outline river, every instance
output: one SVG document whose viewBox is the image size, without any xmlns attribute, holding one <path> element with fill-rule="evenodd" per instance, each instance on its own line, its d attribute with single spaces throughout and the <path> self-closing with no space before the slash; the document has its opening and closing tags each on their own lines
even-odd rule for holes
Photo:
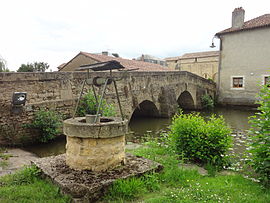
<svg viewBox="0 0 270 203">
<path fill-rule="evenodd" d="M 243 139 L 246 139 L 245 131 L 249 129 L 250 125 L 248 122 L 248 117 L 254 115 L 255 111 L 248 109 L 236 109 L 230 108 L 218 107 L 211 111 L 200 111 L 201 115 L 206 118 L 213 114 L 220 115 L 224 117 L 225 121 L 233 130 L 235 134 L 233 135 L 235 138 L 235 144 L 236 152 L 241 152 L 245 149 L 241 145 Z M 148 133 L 153 134 L 158 136 L 162 132 L 167 132 L 171 123 L 171 118 L 135 118 L 130 121 L 129 126 L 130 132 L 127 137 L 127 141 L 132 142 L 141 142 L 143 137 Z M 36 154 L 40 157 L 43 157 L 65 153 L 65 146 L 66 142 L 65 137 L 60 137 L 62 138 L 57 139 L 51 143 L 45 144 L 31 145 L 33 146 L 26 147 L 26 150 L 30 151 Z M 191 113 L 189 112 L 183 112 L 186 113 Z"/>
</svg>

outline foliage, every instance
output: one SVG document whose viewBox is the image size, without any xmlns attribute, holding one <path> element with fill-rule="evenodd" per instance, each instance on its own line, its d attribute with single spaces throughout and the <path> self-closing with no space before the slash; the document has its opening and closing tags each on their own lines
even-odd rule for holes
<svg viewBox="0 0 270 203">
<path fill-rule="evenodd" d="M 7 175 L 0 178 L 0 202 L 58 202 L 69 202 L 70 198 L 59 193 L 59 188 L 53 185 L 49 182 L 45 181 L 40 178 L 40 170 L 33 166 L 27 167 L 19 171 L 14 174 Z"/>
<path fill-rule="evenodd" d="M 170 135 L 171 137 L 172 145 L 174 145 L 176 151 L 179 155 L 188 160 L 197 163 L 204 164 L 208 164 L 217 167 L 217 171 L 229 165 L 229 158 L 227 154 L 228 150 L 231 146 L 232 142 L 232 139 L 230 135 L 231 131 L 229 127 L 227 127 L 223 118 L 221 117 L 216 117 L 212 115 L 207 122 L 197 113 L 188 114 L 184 114 L 180 113 L 174 117 L 172 122 Z"/>
<path fill-rule="evenodd" d="M 201 97 L 202 105 L 203 109 L 213 109 L 214 107 L 214 101 L 210 95 L 206 94 Z"/>
<path fill-rule="evenodd" d="M 260 101 L 257 103 L 261 105 L 258 108 L 259 112 L 254 116 L 250 117 L 251 129 L 251 134 L 250 132 L 251 140 L 250 149 L 252 166 L 259 175 L 262 183 L 269 187 L 270 185 L 270 89 L 265 84 L 259 93 Z"/>
<path fill-rule="evenodd" d="M 91 91 L 84 95 L 83 97 L 80 101 L 77 112 L 78 116 L 84 116 L 87 114 L 91 114 L 93 115 L 97 113 L 98 104 L 97 103 L 94 95 Z M 114 106 L 111 104 L 106 104 L 108 103 L 104 100 L 103 99 L 100 110 L 100 114 L 104 116 L 115 116 L 116 113 L 115 110 Z M 100 97 L 97 97 L 98 101 L 99 101 Z"/>
<path fill-rule="evenodd" d="M 0 72 L 9 72 L 9 70 L 6 65 L 6 61 L 5 60 L 0 58 Z"/>
<path fill-rule="evenodd" d="M 20 185 L 25 184 L 29 184 L 35 181 L 40 172 L 40 170 L 33 166 L 31 167 L 26 167 L 12 175 L 10 175 L 4 176 L 0 178 L 0 185 L 3 186 Z"/>
<path fill-rule="evenodd" d="M 165 168 L 159 173 L 149 174 L 150 176 L 139 177 L 125 180 L 121 180 L 121 190 L 113 184 L 109 192 L 105 197 L 105 202 L 134 202 L 157 203 L 161 203 L 166 202 L 171 203 L 194 202 L 233 202 L 237 203 L 248 202 L 270 202 L 270 190 L 265 190 L 258 184 L 246 179 L 241 175 L 218 175 L 214 177 L 200 175 L 196 170 L 186 169 L 182 167 L 179 167 L 179 160 L 169 145 L 170 141 L 165 134 L 161 139 L 148 140 L 143 147 L 131 151 L 134 155 L 146 157 L 151 160 L 161 163 Z M 136 188 L 132 191 L 127 189 L 132 185 L 136 185 Z M 150 185 L 155 190 L 150 190 L 145 187 L 145 185 Z M 137 181 L 143 182 L 145 184 L 138 183 Z M 142 188 L 137 188 L 140 184 Z M 122 191 L 130 191 L 124 193 Z M 117 180 L 116 185 L 119 184 Z"/>
<path fill-rule="evenodd" d="M 45 72 L 49 67 L 50 66 L 46 63 L 42 62 L 36 62 L 32 63 L 22 64 L 21 65 L 17 71 L 18 72 Z"/>
<path fill-rule="evenodd" d="M 51 110 L 46 110 L 42 109 L 35 113 L 33 122 L 29 124 L 26 125 L 27 128 L 32 128 L 37 129 L 40 135 L 39 140 L 41 142 L 47 142 L 54 139 L 56 135 L 58 135 L 61 131 L 60 132 L 60 128 L 62 125 L 62 116 L 57 113 L 56 112 Z"/>
</svg>

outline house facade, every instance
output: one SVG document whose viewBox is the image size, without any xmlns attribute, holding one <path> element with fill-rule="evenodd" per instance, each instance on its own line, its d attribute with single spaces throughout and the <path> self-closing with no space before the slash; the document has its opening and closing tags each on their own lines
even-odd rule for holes
<svg viewBox="0 0 270 203">
<path fill-rule="evenodd" d="M 270 74 L 270 14 L 263 15 L 248 21 L 244 22 L 245 11 L 241 8 L 236 8 L 232 14 L 232 27 L 215 34 L 220 40 L 220 58 L 218 84 L 218 103 L 225 105 L 248 105 L 253 106 L 256 99 L 256 96 L 260 89 L 260 85 L 265 84 Z"/>
<path fill-rule="evenodd" d="M 161 65 L 162 66 L 167 66 L 166 61 L 162 59 L 146 54 L 142 54 L 141 56 L 136 59 L 136 60 L 141 61 L 152 63 Z"/>
<path fill-rule="evenodd" d="M 115 54 L 111 56 L 110 57 L 107 53 L 103 52 L 100 54 L 96 54 L 84 52 L 79 52 L 75 57 L 68 62 L 63 65 L 59 68 L 59 71 L 65 72 L 70 71 L 76 71 L 76 69 L 83 65 L 86 65 L 93 64 L 101 62 L 105 62 L 113 60 L 117 61 L 128 70 L 137 71 L 168 71 L 168 67 L 164 67 L 158 64 L 149 63 L 141 61 L 133 60 L 126 59 L 122 58 Z"/>
<path fill-rule="evenodd" d="M 207 51 L 209 52 L 204 52 L 188 53 L 178 57 L 167 58 L 166 60 L 169 68 L 178 70 L 183 71 L 188 71 L 192 73 L 196 74 L 207 79 L 211 79 L 215 81 L 216 82 L 218 77 L 217 76 L 219 60 L 219 51 Z"/>
</svg>

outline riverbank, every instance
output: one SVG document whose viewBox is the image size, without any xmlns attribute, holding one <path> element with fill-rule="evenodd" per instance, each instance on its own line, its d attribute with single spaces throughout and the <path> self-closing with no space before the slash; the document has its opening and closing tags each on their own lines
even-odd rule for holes
<svg viewBox="0 0 270 203">
<path fill-rule="evenodd" d="M 144 202 L 150 203 L 165 202 L 232 202 L 236 203 L 249 202 L 251 203 L 256 202 L 270 202 L 270 191 L 263 188 L 260 184 L 247 179 L 240 174 L 230 170 L 225 173 L 221 173 L 212 174 L 204 170 L 201 175 L 198 171 L 198 167 L 194 168 L 193 166 L 181 164 L 181 161 L 165 147 L 156 142 L 151 141 L 141 146 L 139 145 L 127 145 L 129 146 L 127 151 L 139 156 L 141 156 L 160 163 L 164 165 L 164 170 L 160 173 L 151 173 L 141 177 L 118 181 L 106 196 L 98 203 L 104 203 L 131 202 L 135 203 Z M 69 197 L 59 194 L 59 189 L 54 185 L 40 177 L 38 171 L 34 168 L 19 170 L 15 175 L 11 175 L 0 177 L 0 202 L 22 202 L 26 201 L 31 202 L 70 202 Z"/>
<path fill-rule="evenodd" d="M 5 175 L 14 173 L 18 170 L 22 169 L 24 166 L 28 166 L 31 165 L 31 162 L 39 158 L 36 155 L 30 152 L 17 148 L 9 148 L 7 149 L 2 149 L 0 152 L 0 176 L 4 176 Z"/>
</svg>

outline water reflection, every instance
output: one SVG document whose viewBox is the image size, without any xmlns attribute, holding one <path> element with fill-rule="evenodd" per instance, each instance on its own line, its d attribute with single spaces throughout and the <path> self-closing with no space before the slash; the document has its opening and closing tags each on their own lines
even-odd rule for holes
<svg viewBox="0 0 270 203">
<path fill-rule="evenodd" d="M 65 153 L 66 137 L 64 136 L 62 136 L 52 142 L 48 143 L 40 144 L 34 144 L 30 146 L 25 147 L 25 150 L 32 152 L 38 156 L 41 157 L 46 157 L 61 154 Z"/>
<path fill-rule="evenodd" d="M 201 111 L 200 114 L 204 117 L 208 117 L 214 114 L 219 116 L 220 115 L 224 117 L 225 121 L 233 130 L 240 131 L 244 131 L 249 129 L 250 128 L 250 124 L 248 122 L 248 117 L 249 117 L 254 115 L 256 111 L 248 109 L 235 109 L 222 107 L 218 107 L 211 111 Z"/>
<path fill-rule="evenodd" d="M 127 141 L 140 142 L 147 132 L 155 135 L 159 135 L 162 131 L 168 131 L 168 128 L 171 123 L 171 118 L 143 118 L 135 118 L 131 120 L 129 124 L 129 128 L 131 133 L 127 136 Z M 206 118 L 210 116 L 214 113 L 214 114 L 223 116 L 227 124 L 235 131 L 244 131 L 249 129 L 250 125 L 248 122 L 248 117 L 254 115 L 255 111 L 243 109 L 220 108 L 216 108 L 212 111 L 200 111 L 201 115 Z M 65 137 L 57 140 L 51 143 L 45 144 L 34 145 L 26 148 L 28 150 L 36 154 L 41 157 L 43 157 L 65 153 L 65 147 L 66 141 Z M 189 112 L 183 112 L 186 113 L 191 113 Z"/>
</svg>

